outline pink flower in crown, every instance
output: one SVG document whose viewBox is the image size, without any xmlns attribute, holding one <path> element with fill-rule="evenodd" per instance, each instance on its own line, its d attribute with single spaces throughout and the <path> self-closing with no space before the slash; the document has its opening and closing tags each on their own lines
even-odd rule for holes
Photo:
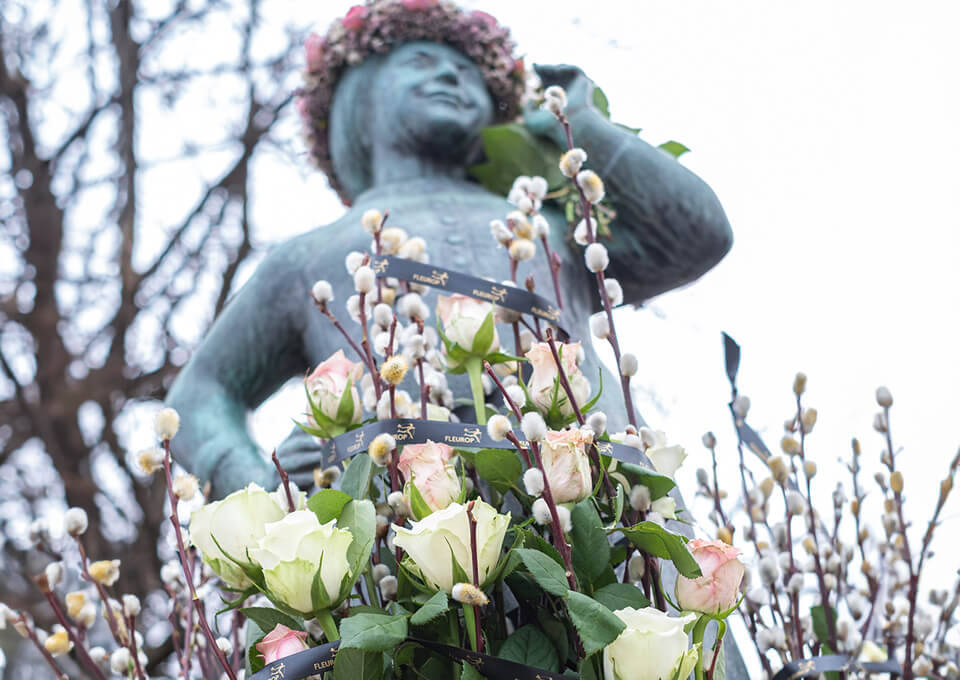
<svg viewBox="0 0 960 680">
<path fill-rule="evenodd" d="M 739 590 L 745 571 L 744 564 L 738 559 L 740 550 L 720 540 L 694 539 L 686 545 L 700 567 L 702 576 L 698 578 L 690 579 L 678 574 L 675 589 L 678 604 L 682 610 L 714 614 L 731 609 L 738 602 Z"/>
<path fill-rule="evenodd" d="M 359 423 L 362 419 L 362 409 L 357 386 L 363 374 L 363 363 L 353 362 L 346 358 L 343 350 L 339 350 L 321 364 L 304 380 L 312 398 L 326 416 L 335 420 L 337 416 L 340 400 L 346 388 L 347 380 L 351 380 L 351 396 L 354 408 L 351 423 Z"/>
<path fill-rule="evenodd" d="M 438 5 L 439 0 L 402 0 L 402 4 L 407 10 L 416 11 L 425 10 L 431 7 Z"/>
<path fill-rule="evenodd" d="M 452 447 L 442 443 L 437 443 L 430 440 L 423 444 L 409 444 L 403 447 L 397 466 L 406 481 L 405 492 L 409 502 L 410 484 L 414 485 L 422 498 L 433 511 L 444 509 L 459 498 L 461 489 L 460 482 L 455 470 L 449 461 L 453 453 Z"/>
<path fill-rule="evenodd" d="M 295 631 L 280 623 L 255 646 L 263 657 L 266 665 L 286 657 L 308 649 L 308 645 L 304 642 L 307 636 L 307 632 Z"/>
<path fill-rule="evenodd" d="M 479 20 L 489 28 L 495 28 L 498 24 L 497 19 L 488 13 L 478 10 L 471 12 L 471 17 Z"/>
<path fill-rule="evenodd" d="M 324 51 L 326 41 L 323 37 L 315 33 L 311 33 L 307 38 L 304 44 L 306 65 L 308 72 L 314 72 L 318 71 L 323 67 Z"/>
<path fill-rule="evenodd" d="M 349 30 L 354 31 L 361 29 L 364 25 L 369 13 L 368 8 L 362 5 L 356 5 L 349 9 L 342 21 L 344 27 Z"/>
</svg>

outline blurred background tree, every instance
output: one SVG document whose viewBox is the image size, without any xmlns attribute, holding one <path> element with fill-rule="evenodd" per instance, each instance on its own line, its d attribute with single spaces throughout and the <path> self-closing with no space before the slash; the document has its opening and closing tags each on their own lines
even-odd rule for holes
<svg viewBox="0 0 960 680">
<path fill-rule="evenodd" d="M 291 45 L 303 42 L 303 28 L 263 19 L 273 3 L 254 0 L 172 0 L 165 2 L 122 0 L 0 0 L 0 405 L 0 599 L 49 623 L 52 615 L 29 580 L 51 557 L 37 553 L 30 520 L 73 505 L 85 509 L 91 518 L 87 543 L 94 558 L 122 558 L 122 591 L 145 594 L 159 586 L 158 542 L 164 507 L 160 479 L 139 477 L 131 468 L 130 417 L 138 406 L 162 398 L 172 377 L 258 256 L 259 244 L 250 209 L 257 196 L 250 175 L 264 154 L 290 155 L 297 134 L 289 106 L 299 75 Z M 203 178 L 193 195 L 170 197 L 168 177 L 193 172 Z"/>
</svg>

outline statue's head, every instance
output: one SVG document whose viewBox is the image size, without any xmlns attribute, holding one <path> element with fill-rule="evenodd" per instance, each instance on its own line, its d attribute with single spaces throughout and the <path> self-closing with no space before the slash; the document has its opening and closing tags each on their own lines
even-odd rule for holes
<svg viewBox="0 0 960 680">
<path fill-rule="evenodd" d="M 299 92 L 298 106 L 306 127 L 311 154 L 316 164 L 326 173 L 331 185 L 346 203 L 372 185 L 372 159 L 374 150 L 390 147 L 397 152 L 431 158 L 448 163 L 468 163 L 477 148 L 482 128 L 496 121 L 516 116 L 523 87 L 522 61 L 513 58 L 509 32 L 484 12 L 467 12 L 437 0 L 374 0 L 354 8 L 332 26 L 326 37 L 311 36 L 306 43 L 307 66 L 305 87 Z"/>
</svg>

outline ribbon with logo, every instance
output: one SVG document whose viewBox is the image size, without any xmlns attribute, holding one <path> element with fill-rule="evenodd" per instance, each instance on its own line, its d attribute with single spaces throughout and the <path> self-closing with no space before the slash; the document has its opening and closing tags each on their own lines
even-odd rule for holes
<svg viewBox="0 0 960 680">
<path fill-rule="evenodd" d="M 414 643 L 459 663 L 469 664 L 486 677 L 516 680 L 569 680 L 568 676 L 529 666 L 524 664 L 431 641 L 410 637 L 406 641 Z M 299 680 L 332 669 L 340 645 L 338 641 L 318 646 L 286 657 L 266 665 L 263 669 L 252 675 L 250 680 Z"/>
<path fill-rule="evenodd" d="M 453 447 L 476 448 L 512 449 L 513 445 L 506 441 L 496 441 L 489 436 L 485 427 L 474 424 L 408 419 L 389 419 L 375 422 L 350 431 L 326 441 L 321 448 L 325 465 L 333 465 L 367 449 L 374 438 L 381 433 L 391 434 L 399 445 L 424 443 L 428 440 L 449 445 Z M 596 441 L 596 447 L 601 454 L 628 463 L 644 466 L 645 462 L 640 450 L 622 444 L 605 441 Z M 525 437 L 522 432 L 514 432 L 522 445 L 526 445 Z"/>
<path fill-rule="evenodd" d="M 412 260 L 391 256 L 376 256 L 370 264 L 378 277 L 390 277 L 476 298 L 524 314 L 530 314 L 557 326 L 563 337 L 569 336 L 563 325 L 561 311 L 545 298 L 522 288 L 502 285 L 497 283 L 451 270 L 424 264 Z"/>
</svg>

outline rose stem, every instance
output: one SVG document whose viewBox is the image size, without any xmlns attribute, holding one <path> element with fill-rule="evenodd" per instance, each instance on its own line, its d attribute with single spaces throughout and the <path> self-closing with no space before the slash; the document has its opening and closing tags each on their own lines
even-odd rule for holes
<svg viewBox="0 0 960 680">
<path fill-rule="evenodd" d="M 170 439 L 165 439 L 163 443 L 165 456 L 163 462 L 169 501 L 171 505 L 171 512 L 169 519 L 173 526 L 176 538 L 178 554 L 185 579 L 187 585 L 198 612 L 198 620 L 211 649 L 230 680 L 237 680 L 236 676 L 222 651 L 218 646 L 206 619 L 202 600 L 198 596 L 194 584 L 192 571 L 189 565 L 177 512 L 178 503 L 179 499 L 173 491 L 171 468 Z"/>
<path fill-rule="evenodd" d="M 555 345 L 552 328 L 548 327 L 545 333 L 546 339 L 558 371 L 558 376 L 579 424 L 584 425 L 585 421 L 573 393 Z M 595 443 L 591 442 L 588 448 L 589 454 L 598 468 L 603 480 L 608 496 L 612 501 L 616 495 L 615 489 L 607 474 L 607 470 L 601 462 Z M 594 433 L 598 436 L 603 433 Z"/>
<path fill-rule="evenodd" d="M 274 450 L 271 459 L 277 469 L 286 495 L 289 512 L 294 512 L 296 508 L 295 503 L 290 489 L 289 480 L 289 476 L 279 461 L 275 448 Z"/>
<path fill-rule="evenodd" d="M 472 564 L 472 578 L 473 584 L 476 588 L 480 588 L 478 561 L 477 532 L 477 523 L 473 515 L 474 500 L 467 504 L 467 515 L 469 524 Z M 465 607 L 469 607 L 473 610 L 475 645 L 475 652 L 484 653 L 484 642 L 481 629 L 481 613 L 479 607 L 464 604 Z"/>
</svg>

